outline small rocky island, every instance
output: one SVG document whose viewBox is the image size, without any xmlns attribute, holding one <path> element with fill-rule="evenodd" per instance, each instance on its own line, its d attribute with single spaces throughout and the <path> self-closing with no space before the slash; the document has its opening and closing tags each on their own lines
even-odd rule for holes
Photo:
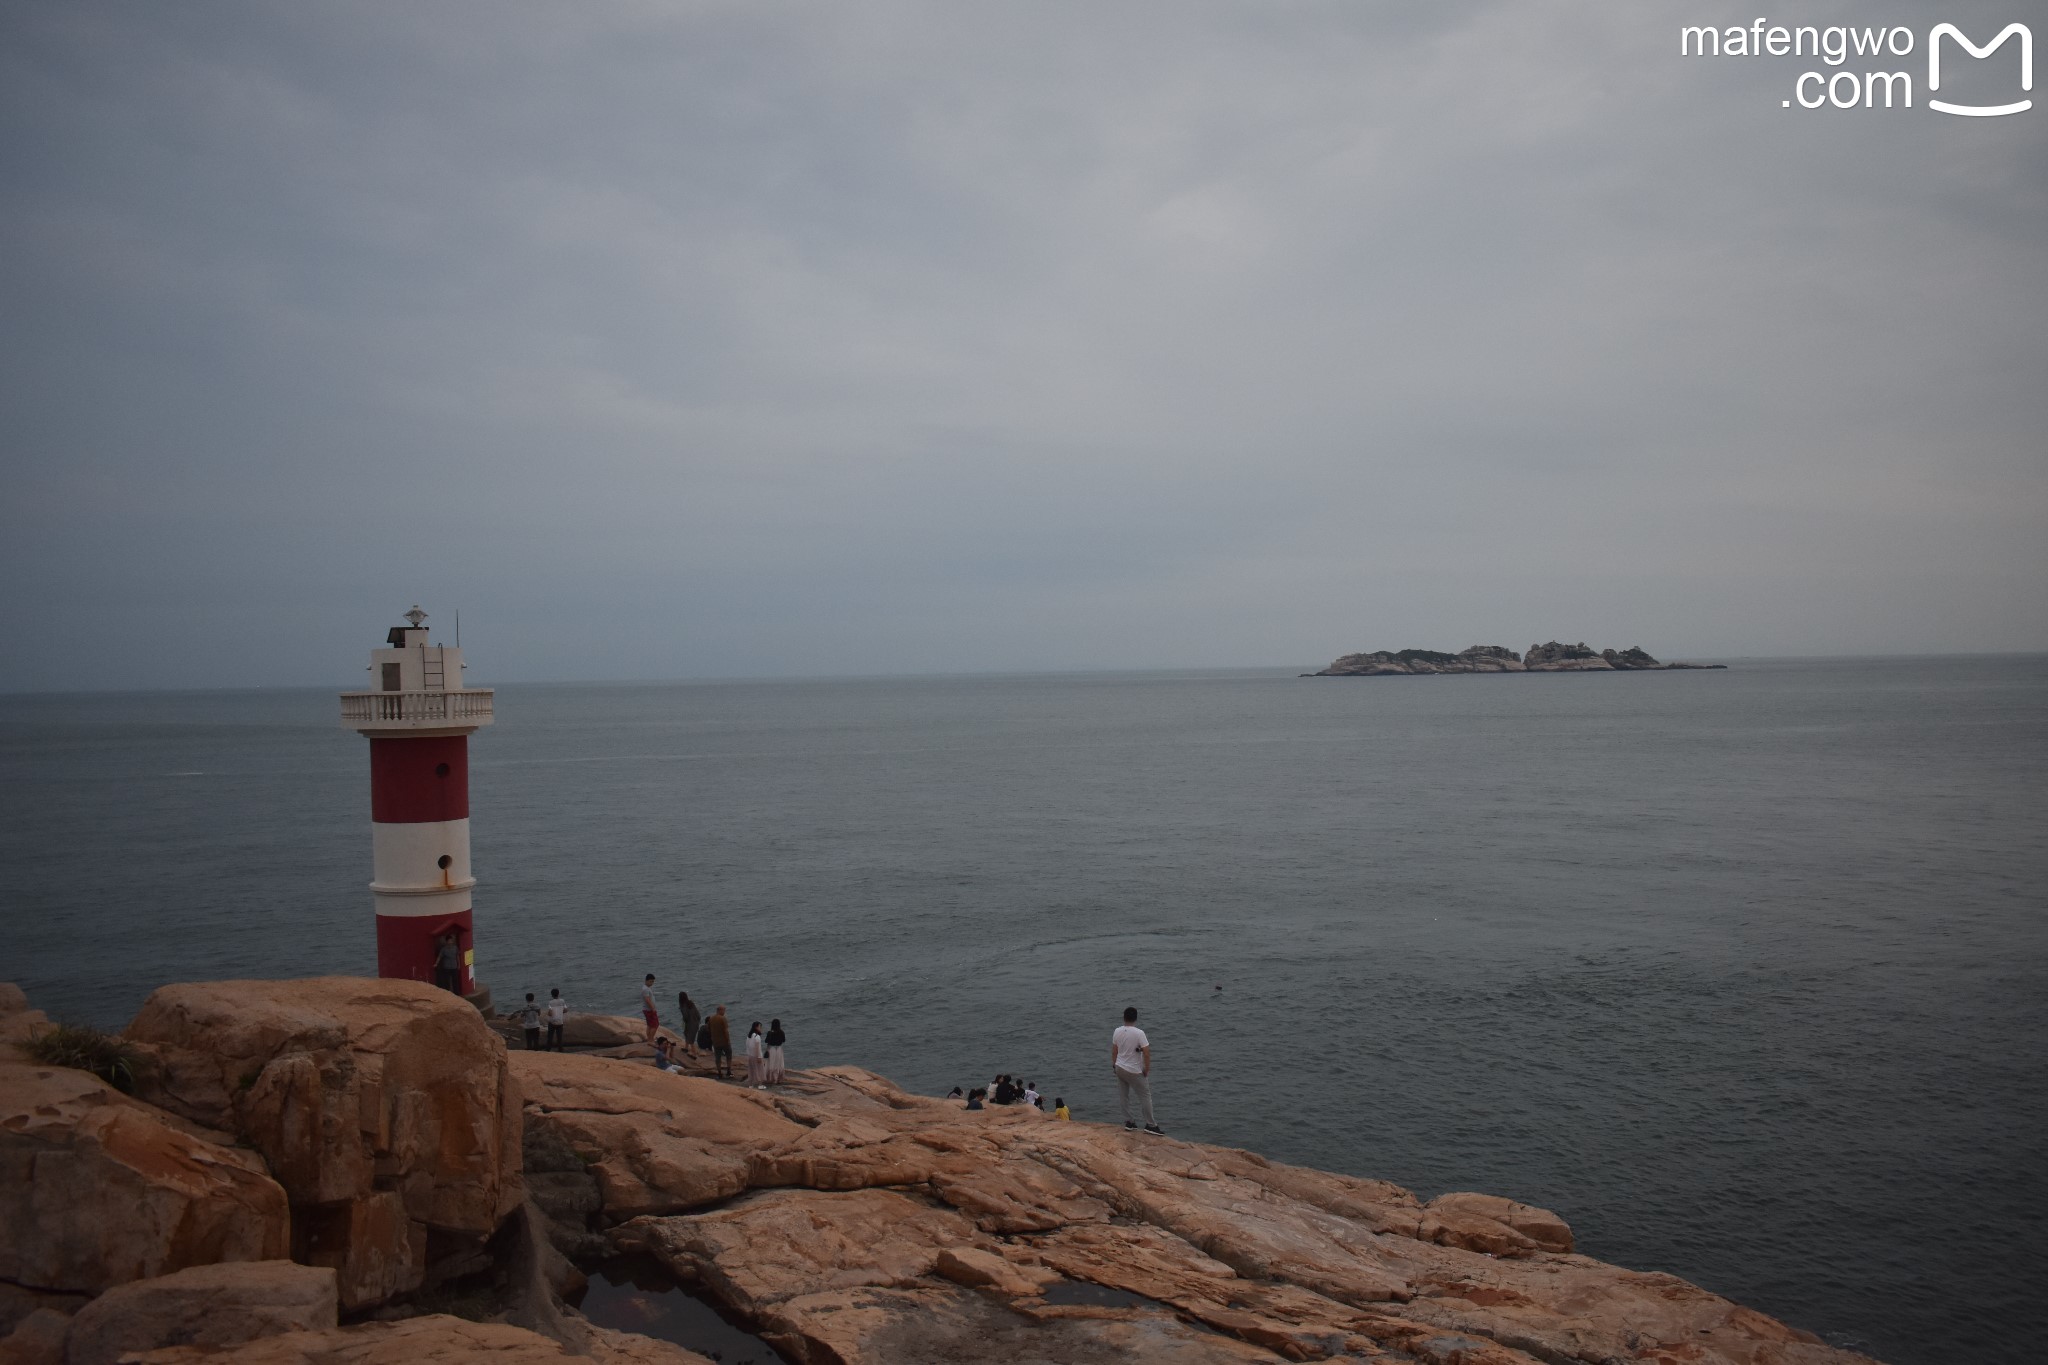
<svg viewBox="0 0 2048 1365">
<path fill-rule="evenodd" d="M 990 1360 L 1218 1365 L 1334 1359 L 1395 1365 L 1870 1365 L 1870 1361 L 1665 1273 L 1629 1271 L 1584 1255 L 1558 1215 L 1496 1194 L 1450 1193 L 1426 1199 L 1384 1181 L 1282 1165 L 1257 1155 L 1005 1106 L 972 1113 L 847 1065 L 797 1072 L 768 1092 L 653 1068 L 638 1020 L 572 1016 L 566 1053 L 509 1050 L 497 1027 L 461 999 L 418 982 L 329 979 L 181 984 L 158 989 L 121 1036 L 111 1078 L 34 1058 L 51 1024 L 13 986 L 0 986 L 0 1355 L 10 1365 L 710 1365 L 707 1356 L 579 1313 L 586 1277 L 625 1257 L 757 1333 L 758 1353 L 808 1365 L 943 1365 Z"/>
<path fill-rule="evenodd" d="M 1583 642 L 1571 646 L 1554 641 L 1531 645 L 1525 656 L 1498 645 L 1475 645 L 1455 654 L 1419 649 L 1346 654 L 1318 673 L 1301 676 L 1367 676 L 1486 673 L 1701 670 L 1726 668 L 1722 664 L 1663 663 L 1636 645 L 1620 651 L 1611 648 L 1596 651 Z"/>
</svg>

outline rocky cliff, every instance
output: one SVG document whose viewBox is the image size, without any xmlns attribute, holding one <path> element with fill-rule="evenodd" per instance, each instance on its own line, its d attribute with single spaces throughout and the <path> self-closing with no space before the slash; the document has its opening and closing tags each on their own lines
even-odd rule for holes
<svg viewBox="0 0 2048 1365">
<path fill-rule="evenodd" d="M 1390 1183 L 1281 1165 L 1252 1154 L 1007 1108 L 971 1113 L 850 1067 L 799 1073 L 770 1093 L 657 1070 L 636 1057 L 630 1031 L 586 1020 L 593 1053 L 513 1053 L 467 1004 L 421 985 L 336 978 L 175 986 L 154 995 L 127 1033 L 144 1055 L 137 1098 L 79 1072 L 7 1059 L 0 1071 L 0 1364 L 381 1365 L 418 1361 L 700 1362 L 677 1345 L 595 1327 L 560 1300 L 581 1278 L 566 1259 L 649 1259 L 805 1365 L 988 1360 L 1230 1362 L 1331 1359 L 1442 1364 L 1854 1365 L 1865 1360 L 1670 1276 L 1627 1271 L 1576 1253 L 1572 1231 L 1557 1215 L 1504 1197 L 1460 1192 L 1425 1201 Z M 25 1036 L 25 1003 L 0 991 L 0 1039 Z M 466 1302 L 466 1318 L 430 1310 Z"/>
<path fill-rule="evenodd" d="M 1473 646 L 1454 654 L 1415 649 L 1346 654 L 1313 676 L 1373 676 L 1468 673 L 1603 671 L 1658 671 L 1726 668 L 1722 665 L 1661 662 L 1640 648 L 1594 650 L 1585 644 L 1567 645 L 1555 641 L 1531 646 L 1524 656 L 1501 646 Z"/>
</svg>

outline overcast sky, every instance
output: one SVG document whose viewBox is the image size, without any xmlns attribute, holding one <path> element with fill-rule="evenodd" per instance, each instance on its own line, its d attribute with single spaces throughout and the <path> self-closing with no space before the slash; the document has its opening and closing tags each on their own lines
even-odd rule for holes
<svg viewBox="0 0 2048 1365">
<path fill-rule="evenodd" d="M 4 441 L 0 690 L 356 683 L 367 650 L 412 602 L 463 631 L 475 681 L 1320 664 L 1346 650 L 1576 640 L 1684 656 L 2048 649 L 2048 108 L 2002 118 L 1953 118 L 1924 108 L 1925 32 L 1947 18 L 1985 39 L 2018 14 L 1996 3 L 1807 4 L 1772 21 L 1910 25 L 1915 109 L 1783 108 L 1809 58 L 1680 58 L 1681 23 L 1750 23 L 1755 7 L 1574 0 L 1430 3 L 644 3 L 226 4 L 15 0 L 0 10 L 0 441 Z M 1947 57 L 1943 94 L 2018 85 L 2014 45 L 1981 64 Z"/>
</svg>

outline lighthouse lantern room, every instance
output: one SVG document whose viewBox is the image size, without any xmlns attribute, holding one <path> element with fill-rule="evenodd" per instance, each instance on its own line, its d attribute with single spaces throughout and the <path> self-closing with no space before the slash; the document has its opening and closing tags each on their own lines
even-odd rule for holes
<svg viewBox="0 0 2048 1365">
<path fill-rule="evenodd" d="M 488 997 L 475 982 L 466 738 L 492 721 L 493 691 L 464 687 L 460 649 L 430 642 L 425 613 L 415 605 L 370 658 L 371 690 L 341 693 L 342 722 L 370 739 L 374 877 L 370 885 L 376 917 L 378 973 L 381 977 L 420 980 L 443 985 L 488 1008 Z M 455 938 L 452 970 L 443 947 L 451 933 Z"/>
</svg>

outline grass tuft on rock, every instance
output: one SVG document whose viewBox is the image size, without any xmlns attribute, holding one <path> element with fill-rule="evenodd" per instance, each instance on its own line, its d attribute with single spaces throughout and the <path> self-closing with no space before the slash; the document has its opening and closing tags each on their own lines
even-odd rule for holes
<svg viewBox="0 0 2048 1365">
<path fill-rule="evenodd" d="M 143 1054 L 133 1044 L 88 1025 L 60 1024 L 33 1033 L 23 1047 L 30 1060 L 36 1064 L 71 1068 L 90 1072 L 124 1093 L 132 1093 L 145 1061 Z"/>
</svg>

